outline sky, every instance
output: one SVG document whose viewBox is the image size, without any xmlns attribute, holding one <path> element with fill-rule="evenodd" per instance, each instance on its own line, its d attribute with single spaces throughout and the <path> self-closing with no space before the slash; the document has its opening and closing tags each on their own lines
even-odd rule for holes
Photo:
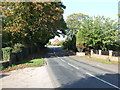
<svg viewBox="0 0 120 90">
<path fill-rule="evenodd" d="M 65 11 L 64 9 L 64 13 L 63 15 L 65 20 L 66 20 L 68 15 L 75 13 L 81 13 L 86 14 L 90 16 L 98 16 L 96 15 L 108 17 L 112 19 L 118 19 L 117 15 L 118 13 L 118 3 L 120 0 L 62 0 L 63 3 L 66 7 Z M 57 36 L 55 36 L 55 40 L 57 38 L 60 40 L 64 40 L 66 39 L 61 36 L 60 38 Z"/>
<path fill-rule="evenodd" d="M 64 14 L 64 19 L 66 20 L 68 15 L 75 13 L 81 13 L 86 14 L 90 16 L 95 16 L 99 15 L 101 16 L 110 17 L 112 19 L 119 19 L 117 18 L 118 8 L 118 4 L 119 0 L 62 0 L 63 3 L 66 7 L 65 11 L 64 9 L 64 13 L 63 16 Z"/>
</svg>

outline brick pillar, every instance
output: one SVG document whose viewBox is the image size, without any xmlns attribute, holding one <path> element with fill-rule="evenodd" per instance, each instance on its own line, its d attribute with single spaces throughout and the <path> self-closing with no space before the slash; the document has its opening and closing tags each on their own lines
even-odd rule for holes
<svg viewBox="0 0 120 90">
<path fill-rule="evenodd" d="M 93 49 L 91 49 L 91 58 L 93 55 Z"/>
<path fill-rule="evenodd" d="M 112 52 L 114 51 L 110 50 L 109 51 L 109 57 L 112 57 Z"/>
</svg>

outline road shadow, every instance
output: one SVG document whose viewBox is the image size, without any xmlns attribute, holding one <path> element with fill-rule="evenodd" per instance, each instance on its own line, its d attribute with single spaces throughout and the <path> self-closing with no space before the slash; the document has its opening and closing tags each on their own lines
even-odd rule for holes
<svg viewBox="0 0 120 90">
<path fill-rule="evenodd" d="M 60 47 L 48 47 L 47 50 L 48 48 L 46 58 L 51 58 L 60 57 L 71 56 L 75 55 L 75 53 L 71 51 L 64 50 Z"/>
<path fill-rule="evenodd" d="M 3 78 L 7 76 L 9 76 L 9 74 L 0 74 L 0 79 Z"/>
<path fill-rule="evenodd" d="M 103 88 L 110 88 L 114 88 L 114 89 L 114 90 L 118 90 L 119 89 L 115 89 L 116 88 L 113 86 L 116 86 L 120 88 L 120 74 L 107 74 L 103 75 L 95 75 L 95 77 L 87 75 L 85 78 L 82 78 L 78 80 L 71 82 L 68 83 L 63 85 L 60 87 L 58 88 L 89 88 L 87 89 L 94 88 L 99 88 L 97 89 L 95 90 L 97 90 L 100 88 L 102 88 L 102 89 L 103 90 Z M 96 76 L 97 78 L 98 79 L 95 78 Z M 103 80 L 105 81 L 100 81 Z M 110 84 L 112 85 L 109 85 Z"/>
</svg>

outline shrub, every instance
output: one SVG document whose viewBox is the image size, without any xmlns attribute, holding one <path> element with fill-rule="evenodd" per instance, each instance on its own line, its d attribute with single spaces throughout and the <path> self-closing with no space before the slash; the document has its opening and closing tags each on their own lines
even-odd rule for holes
<svg viewBox="0 0 120 90">
<path fill-rule="evenodd" d="M 6 48 L 2 48 L 3 55 L 3 59 L 1 60 L 5 61 L 9 61 L 10 57 L 10 55 L 12 48 L 10 47 L 4 47 Z"/>
<path fill-rule="evenodd" d="M 51 44 L 51 45 L 56 46 L 62 46 L 63 45 L 63 41 L 61 41 L 55 44 Z"/>
<path fill-rule="evenodd" d="M 76 51 L 77 51 L 76 46 L 76 39 L 75 35 L 70 39 L 66 39 L 63 43 L 62 47 L 65 49 Z"/>
<path fill-rule="evenodd" d="M 51 45 L 51 44 L 50 40 L 47 44 L 47 45 Z"/>
<path fill-rule="evenodd" d="M 77 50 L 80 52 L 82 52 L 85 47 L 84 45 L 79 43 L 79 44 L 76 45 Z"/>
<path fill-rule="evenodd" d="M 22 52 L 22 47 L 24 47 L 24 45 L 20 43 L 16 43 L 13 47 L 12 53 L 13 51 L 13 53 L 17 53 Z"/>
</svg>

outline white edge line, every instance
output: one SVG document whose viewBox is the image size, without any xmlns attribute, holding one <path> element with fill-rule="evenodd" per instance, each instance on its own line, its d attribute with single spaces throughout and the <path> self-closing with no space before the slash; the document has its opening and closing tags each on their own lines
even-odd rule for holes
<svg viewBox="0 0 120 90">
<path fill-rule="evenodd" d="M 79 68 L 69 63 L 67 64 L 77 69 L 79 69 Z"/>
<path fill-rule="evenodd" d="M 103 82 L 107 84 L 116 88 L 120 89 L 119 87 L 108 82 L 95 76 L 87 72 L 85 73 Z"/>
</svg>

